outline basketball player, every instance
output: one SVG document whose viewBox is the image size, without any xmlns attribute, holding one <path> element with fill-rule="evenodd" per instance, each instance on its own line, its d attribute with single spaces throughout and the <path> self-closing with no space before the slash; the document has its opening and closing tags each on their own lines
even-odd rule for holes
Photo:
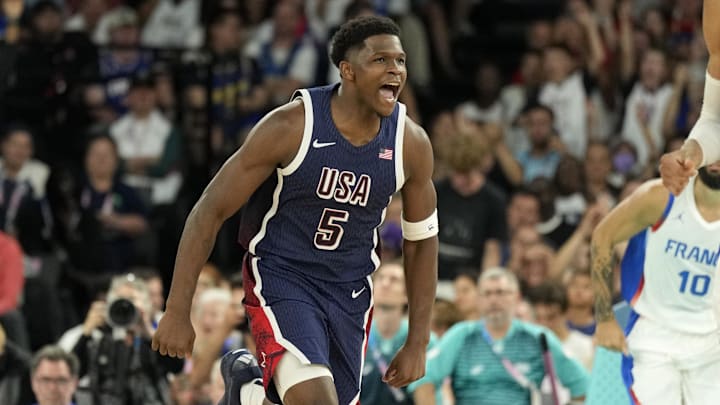
<svg viewBox="0 0 720 405">
<path fill-rule="evenodd" d="M 591 247 L 593 284 L 595 290 L 597 327 L 595 335 L 596 344 L 631 355 L 623 359 L 623 375 L 634 403 L 658 405 L 682 404 L 689 405 L 716 404 L 720 395 L 720 343 L 714 307 L 714 288 L 720 251 L 720 162 L 701 169 L 676 198 L 656 179 L 645 183 L 606 216 L 593 232 Z M 614 317 L 612 307 L 612 249 L 618 243 L 628 239 L 629 243 L 621 264 L 622 296 L 633 308 L 624 334 Z"/>
<path fill-rule="evenodd" d="M 679 150 L 665 154 L 660 159 L 660 172 L 663 182 L 673 194 L 678 195 L 688 182 L 689 177 L 694 176 L 698 168 L 713 162 L 720 161 L 720 25 L 717 20 L 720 16 L 720 3 L 716 0 L 704 0 L 703 5 L 703 34 L 709 54 L 702 109 L 698 120 L 691 131 L 689 138 Z"/>
<path fill-rule="evenodd" d="M 390 363 L 383 379 L 394 388 L 404 386 L 424 375 L 425 355 L 437 275 L 437 230 L 436 195 L 431 179 L 433 160 L 431 146 L 424 130 L 406 116 L 405 107 L 396 100 L 406 81 L 405 54 L 398 37 L 399 29 L 389 18 L 366 17 L 346 22 L 332 39 L 331 57 L 341 74 L 340 84 L 296 91 L 292 101 L 272 111 L 255 126 L 246 142 L 223 166 L 202 195 L 187 220 L 179 248 L 167 309 L 154 337 L 154 348 L 171 356 L 187 356 L 192 352 L 194 334 L 189 320 L 190 304 L 200 268 L 210 254 L 216 233 L 223 221 L 245 205 L 239 241 L 249 250 L 244 262 L 245 303 L 257 349 L 258 363 L 244 350 L 225 356 L 222 367 L 226 383 L 226 396 L 222 404 L 258 405 L 267 400 L 288 405 L 305 404 L 358 404 L 362 364 L 372 312 L 372 285 L 370 275 L 380 264 L 377 230 L 392 195 L 401 190 L 403 205 L 404 260 L 409 309 L 409 331 L 405 343 Z M 254 377 L 262 377 L 263 388 Z"/>
</svg>

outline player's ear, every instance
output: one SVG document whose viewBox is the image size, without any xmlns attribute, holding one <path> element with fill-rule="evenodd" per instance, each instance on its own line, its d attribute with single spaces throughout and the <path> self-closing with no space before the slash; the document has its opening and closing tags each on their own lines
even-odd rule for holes
<svg viewBox="0 0 720 405">
<path fill-rule="evenodd" d="M 340 77 L 346 80 L 353 81 L 354 79 L 355 74 L 351 63 L 348 61 L 343 60 L 342 62 L 341 60 L 338 67 L 340 72 Z"/>
</svg>

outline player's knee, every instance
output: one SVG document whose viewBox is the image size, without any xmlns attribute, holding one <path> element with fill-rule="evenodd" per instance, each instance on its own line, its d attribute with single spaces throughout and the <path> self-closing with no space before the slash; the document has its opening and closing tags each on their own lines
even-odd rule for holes
<svg viewBox="0 0 720 405">
<path fill-rule="evenodd" d="M 273 379 L 279 395 L 285 405 L 338 405 L 338 400 L 332 374 L 327 367 L 315 364 L 308 365 L 303 363 L 293 354 L 286 352 L 278 364 Z"/>
<path fill-rule="evenodd" d="M 338 405 L 338 400 L 334 384 L 332 379 L 328 377 L 320 377 L 313 379 L 304 381 L 289 388 L 283 397 L 283 404 L 288 405 Z"/>
</svg>

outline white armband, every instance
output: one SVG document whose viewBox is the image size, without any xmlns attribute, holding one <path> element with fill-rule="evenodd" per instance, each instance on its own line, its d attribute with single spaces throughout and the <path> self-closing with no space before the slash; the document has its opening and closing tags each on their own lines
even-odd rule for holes
<svg viewBox="0 0 720 405">
<path fill-rule="evenodd" d="M 701 166 L 708 165 L 720 160 L 720 134 L 717 129 L 720 128 L 720 80 L 713 78 L 710 74 L 706 72 L 706 76 L 703 103 L 700 116 L 690 133 L 689 138 L 697 141 L 702 151 L 703 159 Z"/>
<path fill-rule="evenodd" d="M 439 230 L 438 221 L 437 208 L 430 216 L 423 220 L 416 222 L 407 222 L 401 214 L 401 226 L 404 239 L 411 241 L 416 241 L 426 239 L 431 237 L 437 235 Z"/>
</svg>

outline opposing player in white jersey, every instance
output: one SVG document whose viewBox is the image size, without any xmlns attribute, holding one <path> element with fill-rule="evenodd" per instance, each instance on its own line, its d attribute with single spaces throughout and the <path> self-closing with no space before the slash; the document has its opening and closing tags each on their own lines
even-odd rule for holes
<svg viewBox="0 0 720 405">
<path fill-rule="evenodd" d="M 623 375 L 633 403 L 656 405 L 692 405 L 717 404 L 720 399 L 720 341 L 714 300 L 718 258 L 720 254 L 720 162 L 703 168 L 676 197 L 670 193 L 659 180 L 648 181 L 608 214 L 593 232 L 591 247 L 591 263 L 596 305 L 597 330 L 595 334 L 596 344 L 625 353 Z M 622 297 L 631 304 L 632 312 L 624 333 L 614 317 L 612 309 L 613 248 L 617 243 L 630 239 L 621 265 Z"/>
<path fill-rule="evenodd" d="M 663 182 L 670 191 L 678 195 L 688 182 L 688 178 L 696 174 L 696 169 L 710 163 L 720 160 L 720 23 L 720 1 L 714 0 L 703 0 L 703 34 L 709 55 L 701 114 L 691 131 L 688 139 L 681 149 L 662 155 L 660 162 L 660 172 Z"/>
</svg>

